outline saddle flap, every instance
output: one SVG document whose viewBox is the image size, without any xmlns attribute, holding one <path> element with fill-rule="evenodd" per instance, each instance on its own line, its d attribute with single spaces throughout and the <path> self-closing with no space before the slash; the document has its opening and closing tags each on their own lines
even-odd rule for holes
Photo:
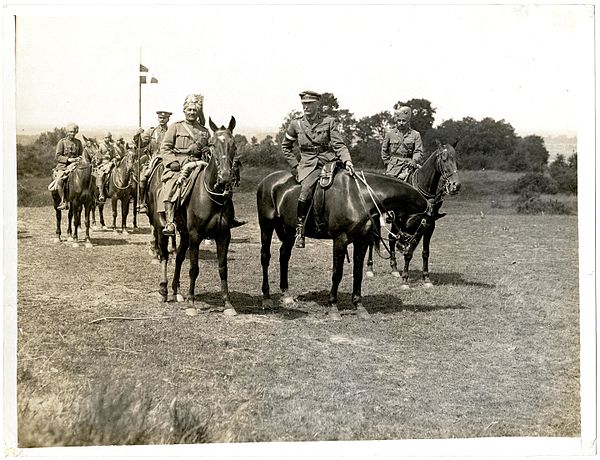
<svg viewBox="0 0 600 460">
<path fill-rule="evenodd" d="M 189 177 L 185 180 L 181 186 L 180 193 L 180 203 L 183 203 L 188 197 L 190 195 L 193 188 L 196 180 L 201 172 L 205 167 L 195 167 L 192 171 Z"/>
</svg>

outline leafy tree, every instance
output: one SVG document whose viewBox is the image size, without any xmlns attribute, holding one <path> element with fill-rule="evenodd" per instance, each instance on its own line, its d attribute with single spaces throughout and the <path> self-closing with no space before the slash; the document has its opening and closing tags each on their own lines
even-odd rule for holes
<svg viewBox="0 0 600 460">
<path fill-rule="evenodd" d="M 235 134 L 234 137 L 234 141 L 238 150 L 244 150 L 247 145 L 248 145 L 248 141 L 246 137 L 243 135 L 239 134 Z"/>
<path fill-rule="evenodd" d="M 323 114 L 331 116 L 337 120 L 339 129 L 342 135 L 343 140 L 348 147 L 351 145 L 354 137 L 354 132 L 356 128 L 356 122 L 353 116 L 353 114 L 346 109 L 340 109 L 338 100 L 333 93 L 326 93 L 328 92 L 322 94 L 321 103 L 322 108 L 321 110 Z"/>
<path fill-rule="evenodd" d="M 518 161 L 519 167 L 513 168 L 513 170 L 518 171 L 528 170 L 542 172 L 547 164 L 549 156 L 549 154 L 544 144 L 544 140 L 542 137 L 535 135 L 530 135 L 523 138 L 519 138 L 516 146 L 515 155 L 521 157 Z"/>
<path fill-rule="evenodd" d="M 562 192 L 577 194 L 577 154 L 575 153 L 566 161 L 564 155 L 558 155 L 554 161 L 549 166 L 549 172 L 558 185 L 559 190 Z"/>
<path fill-rule="evenodd" d="M 394 109 L 398 109 L 403 106 L 408 106 L 412 109 L 411 124 L 412 128 L 418 131 L 424 137 L 430 129 L 431 130 L 435 119 L 434 115 L 437 110 L 431 106 L 431 102 L 425 99 L 411 99 L 405 102 L 399 101 L 394 104 Z"/>
</svg>

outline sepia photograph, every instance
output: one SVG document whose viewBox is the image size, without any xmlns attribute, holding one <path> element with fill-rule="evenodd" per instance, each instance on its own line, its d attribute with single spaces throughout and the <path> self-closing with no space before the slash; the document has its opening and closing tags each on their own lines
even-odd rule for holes
<svg viewBox="0 0 600 460">
<path fill-rule="evenodd" d="M 8 5 L 3 6 L 3 81 L 4 447 L 5 457 L 204 457 L 306 458 L 587 456 L 596 454 L 595 155 L 595 4 L 284 4 L 254 4 Z"/>
</svg>

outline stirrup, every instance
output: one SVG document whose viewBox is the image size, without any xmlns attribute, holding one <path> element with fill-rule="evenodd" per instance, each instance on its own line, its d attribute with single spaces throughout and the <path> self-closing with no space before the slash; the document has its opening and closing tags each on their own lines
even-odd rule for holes
<svg viewBox="0 0 600 460">
<path fill-rule="evenodd" d="M 170 236 L 174 236 L 175 234 L 175 230 L 176 228 L 174 223 L 172 222 L 168 222 L 162 231 L 163 235 Z"/>
<path fill-rule="evenodd" d="M 305 248 L 305 238 L 303 234 L 299 233 L 296 236 L 295 243 L 295 247 L 298 248 Z"/>
<path fill-rule="evenodd" d="M 69 206 L 67 201 L 63 201 L 57 206 L 57 210 L 68 210 Z"/>
</svg>

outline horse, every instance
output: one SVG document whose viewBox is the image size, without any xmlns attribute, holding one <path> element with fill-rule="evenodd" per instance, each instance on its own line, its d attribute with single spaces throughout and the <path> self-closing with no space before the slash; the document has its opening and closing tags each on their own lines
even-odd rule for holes
<svg viewBox="0 0 600 460">
<path fill-rule="evenodd" d="M 134 151 L 128 151 L 111 171 L 106 178 L 108 185 L 106 196 L 111 199 L 112 214 L 113 218 L 112 228 L 114 233 L 117 233 L 116 225 L 117 213 L 117 204 L 120 199 L 121 202 L 121 230 L 123 234 L 127 234 L 128 232 L 126 227 L 130 201 L 133 200 L 134 210 L 137 204 L 135 174 L 134 168 L 136 159 Z M 106 228 L 103 215 L 104 203 L 100 202 L 98 205 L 101 225 Z M 133 227 L 137 229 L 137 218 L 134 211 L 133 223 Z"/>
<path fill-rule="evenodd" d="M 446 214 L 438 212 L 443 203 L 442 199 L 445 194 L 453 195 L 459 192 L 461 185 L 458 175 L 455 149 L 456 145 L 443 144 L 436 140 L 437 148 L 427 159 L 422 166 L 409 176 L 408 181 L 426 199 L 431 201 L 434 213 L 434 219 L 424 232 L 422 236 L 423 240 L 422 258 L 423 262 L 423 286 L 429 288 L 433 286 L 430 280 L 428 266 L 430 241 L 435 228 L 435 221 Z M 401 289 L 409 289 L 409 265 L 415 250 L 421 238 L 416 238 L 404 251 L 405 264 L 401 276 L 398 270 L 395 253 L 396 240 L 395 233 L 402 224 L 398 222 L 397 217 L 393 220 L 389 237 L 389 244 L 390 262 L 393 276 L 402 277 Z M 366 276 L 373 277 L 373 246 L 369 245 Z"/>
<path fill-rule="evenodd" d="M 78 247 L 78 229 L 81 225 L 81 215 L 83 208 L 85 211 L 84 219 L 86 228 L 84 243 L 86 247 L 93 247 L 89 234 L 90 226 L 90 212 L 92 208 L 94 197 L 93 198 L 95 184 L 92 175 L 92 159 L 85 153 L 67 177 L 67 188 L 66 199 L 69 203 L 68 218 L 68 227 L 67 229 L 68 241 L 73 240 L 73 247 Z M 61 242 L 61 225 L 62 211 L 58 209 L 61 200 L 57 191 L 52 191 L 53 205 L 55 210 L 56 224 L 56 234 L 54 241 Z"/>
<path fill-rule="evenodd" d="M 430 208 L 426 199 L 411 186 L 394 178 L 375 173 L 351 174 L 343 169 L 335 174 L 331 185 L 326 191 L 318 186 L 313 197 L 312 211 L 306 218 L 305 233 L 308 237 L 333 240 L 333 264 L 332 285 L 328 301 L 328 316 L 335 321 L 341 319 L 337 306 L 338 287 L 343 275 L 343 267 L 348 245 L 353 243 L 353 283 L 352 300 L 359 318 L 368 320 L 369 314 L 362 304 L 361 293 L 364 259 L 368 246 L 376 241 L 379 225 L 378 215 L 390 211 L 402 217 L 414 216 L 410 227 L 403 228 L 417 233 L 422 232 L 430 217 Z M 270 297 L 269 277 L 270 249 L 274 230 L 281 242 L 280 253 L 280 286 L 283 304 L 295 303 L 289 292 L 288 270 L 292 249 L 294 245 L 298 197 L 302 187 L 288 171 L 276 171 L 267 176 L 259 183 L 257 191 L 257 202 L 258 216 L 261 233 L 261 252 L 263 308 L 273 308 L 273 303 Z M 420 222 L 416 227 L 412 222 Z"/>
<path fill-rule="evenodd" d="M 232 116 L 228 127 L 218 127 L 209 118 L 209 125 L 213 133 L 209 142 L 211 157 L 207 166 L 197 175 L 190 194 L 178 208 L 175 214 L 175 223 L 180 236 L 176 254 L 176 260 L 172 284 L 172 300 L 183 301 L 183 296 L 179 293 L 181 268 L 189 247 L 189 277 L 190 283 L 187 298 L 190 308 L 194 308 L 195 294 L 195 285 L 199 272 L 199 246 L 203 239 L 210 238 L 216 242 L 219 271 L 221 282 L 221 296 L 224 303 L 224 315 L 233 316 L 237 314 L 231 303 L 227 280 L 228 271 L 227 262 L 227 254 L 231 238 L 230 227 L 234 214 L 232 199 L 232 188 L 233 182 L 232 165 L 236 150 L 233 134 L 236 122 Z M 157 211 L 157 202 L 160 192 L 162 171 L 164 167 L 161 163 L 150 176 L 148 199 L 149 218 L 157 243 L 162 275 L 159 291 L 163 301 L 167 302 L 168 290 L 167 266 L 169 257 L 168 242 L 171 238 L 162 234 L 163 224 Z"/>
</svg>

